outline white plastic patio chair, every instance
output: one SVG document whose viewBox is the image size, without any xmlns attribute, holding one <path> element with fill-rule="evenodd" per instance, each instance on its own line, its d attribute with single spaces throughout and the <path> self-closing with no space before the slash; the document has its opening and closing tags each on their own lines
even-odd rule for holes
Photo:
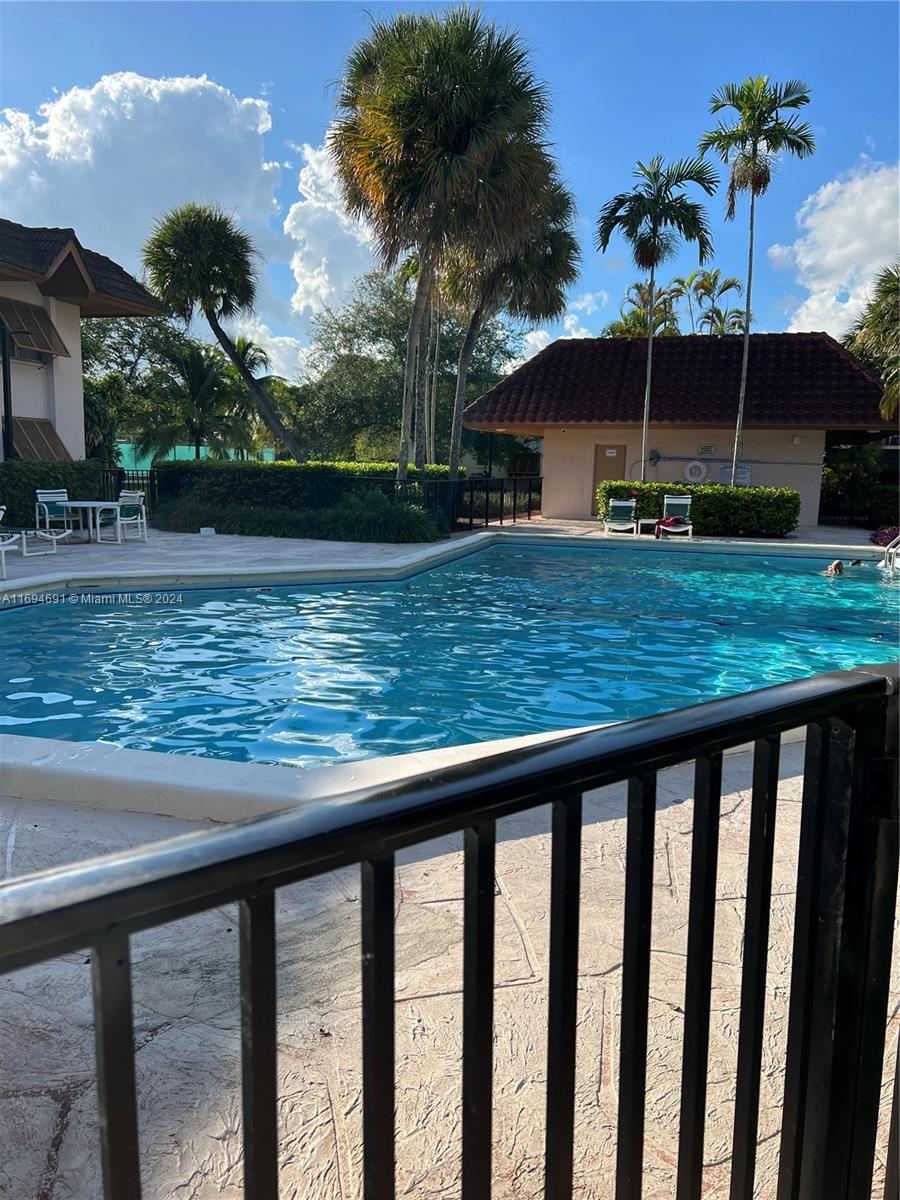
<svg viewBox="0 0 900 1200">
<path fill-rule="evenodd" d="M 3 530 L 0 528 L 0 580 L 7 580 L 7 574 L 5 556 L 7 550 L 13 548 L 19 541 L 19 534 L 11 534 L 4 536 Z M 0 524 L 2 524 L 6 510 L 6 506 L 0 506 Z"/>
<path fill-rule="evenodd" d="M 666 495 L 664 499 L 663 518 L 679 517 L 683 519 L 685 523 L 674 526 L 660 525 L 660 534 L 667 535 L 685 534 L 691 540 L 693 535 L 693 527 L 690 517 L 690 512 L 692 497 L 688 495 Z"/>
<path fill-rule="evenodd" d="M 35 528 L 50 530 L 53 525 L 60 525 L 70 531 L 77 526 L 80 532 L 83 528 L 82 513 L 78 510 L 70 510 L 65 507 L 69 499 L 66 489 L 38 489 L 36 493 L 35 514 Z"/>
<path fill-rule="evenodd" d="M 627 532 L 636 536 L 638 527 L 635 515 L 636 500 L 609 499 L 609 514 L 604 523 L 605 532 Z"/>
<path fill-rule="evenodd" d="M 102 536 L 102 528 L 115 528 L 116 542 L 127 540 L 129 529 L 135 529 L 137 538 L 147 541 L 147 525 L 143 491 L 123 490 L 119 493 L 118 502 L 119 508 L 115 513 L 103 518 L 98 533 L 98 541 L 105 540 Z"/>
</svg>

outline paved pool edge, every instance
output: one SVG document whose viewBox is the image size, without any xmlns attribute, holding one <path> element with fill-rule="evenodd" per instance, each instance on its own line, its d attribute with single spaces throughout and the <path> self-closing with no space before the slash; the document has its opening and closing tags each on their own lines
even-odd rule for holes
<svg viewBox="0 0 900 1200">
<path fill-rule="evenodd" d="M 698 538 L 691 540 L 620 538 L 578 535 L 499 528 L 493 527 L 400 555 L 390 563 L 350 567 L 333 564 L 315 568 L 272 566 L 245 567 L 228 569 L 200 568 L 189 570 L 59 571 L 11 581 L 0 581 L 0 612 L 21 606 L 27 597 L 82 590 L 129 591 L 167 587 L 226 585 L 243 586 L 289 584 L 387 582 L 404 580 L 433 568 L 477 552 L 499 542 L 526 546 L 551 545 L 614 553 L 620 549 L 645 553 L 730 553 L 746 555 L 825 558 L 850 557 L 846 546 L 809 543 L 752 541 L 745 539 Z M 883 557 L 883 549 L 875 546 L 853 547 L 854 557 L 873 561 Z"/>
</svg>

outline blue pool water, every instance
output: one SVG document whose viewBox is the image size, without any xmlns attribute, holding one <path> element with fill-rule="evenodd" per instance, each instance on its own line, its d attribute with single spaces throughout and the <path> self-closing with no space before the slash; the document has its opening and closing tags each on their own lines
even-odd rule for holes
<svg viewBox="0 0 900 1200">
<path fill-rule="evenodd" d="M 498 545 L 399 583 L 183 591 L 183 605 L 138 607 L 33 607 L 0 611 L 0 732 L 107 742 L 126 747 L 306 766 L 633 718 L 822 671 L 891 659 L 896 653 L 900 588 L 870 563 L 837 579 L 824 578 L 820 559 L 531 547 Z"/>
</svg>

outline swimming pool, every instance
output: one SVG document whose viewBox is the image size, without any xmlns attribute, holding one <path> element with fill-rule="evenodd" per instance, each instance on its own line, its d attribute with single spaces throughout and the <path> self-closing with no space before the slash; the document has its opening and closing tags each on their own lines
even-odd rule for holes
<svg viewBox="0 0 900 1200">
<path fill-rule="evenodd" d="M 26 607 L 0 612 L 0 732 L 117 744 L 123 747 L 306 767 L 638 717 L 823 671 L 891 659 L 896 653 L 900 588 L 870 562 L 834 580 L 822 577 L 825 560 L 794 557 L 511 545 L 495 545 L 401 582 L 184 590 L 183 603 L 131 606 L 88 604 Z"/>
</svg>

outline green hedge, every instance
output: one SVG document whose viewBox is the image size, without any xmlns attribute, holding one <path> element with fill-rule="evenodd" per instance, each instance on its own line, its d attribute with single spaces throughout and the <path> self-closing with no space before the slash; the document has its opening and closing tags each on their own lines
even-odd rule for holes
<svg viewBox="0 0 900 1200">
<path fill-rule="evenodd" d="M 203 526 L 213 526 L 218 533 L 347 541 L 396 543 L 429 542 L 446 535 L 446 528 L 442 529 L 432 516 L 422 510 L 375 493 L 364 496 L 348 496 L 334 506 L 313 510 L 299 510 L 247 504 L 209 504 L 191 498 L 162 503 L 151 516 L 153 526 L 167 531 L 195 533 Z"/>
<path fill-rule="evenodd" d="M 801 502 L 799 493 L 793 489 L 765 487 L 735 487 L 719 484 L 684 485 L 676 482 L 644 483 L 624 481 L 601 482 L 597 489 L 598 516 L 605 519 L 609 510 L 609 499 L 637 499 L 636 516 L 640 518 L 661 517 L 665 494 L 688 494 L 692 496 L 691 517 L 696 534 L 709 536 L 752 536 L 783 537 L 795 529 L 798 522 Z"/>
<path fill-rule="evenodd" d="M 870 487 L 866 505 L 866 513 L 867 523 L 873 528 L 897 525 L 900 520 L 900 489 L 894 484 L 878 484 Z"/>
<path fill-rule="evenodd" d="M 12 526 L 33 524 L 35 519 L 35 492 L 39 489 L 66 488 L 71 499 L 102 499 L 103 466 L 99 461 L 91 460 L 72 462 L 34 462 L 18 459 L 0 463 L 0 507 L 6 506 L 5 524 Z"/>
<path fill-rule="evenodd" d="M 294 509 L 318 509 L 332 506 L 344 497 L 357 491 L 369 493 L 383 489 L 385 494 L 393 495 L 396 464 L 316 461 L 260 463 L 246 462 L 224 462 L 206 460 L 199 462 L 174 462 L 158 464 L 159 497 L 161 501 L 183 498 L 214 504 L 242 503 Z M 446 479 L 448 470 L 447 466 L 434 465 L 424 468 L 425 480 Z M 419 481 L 420 472 L 410 467 L 409 480 Z"/>
</svg>

